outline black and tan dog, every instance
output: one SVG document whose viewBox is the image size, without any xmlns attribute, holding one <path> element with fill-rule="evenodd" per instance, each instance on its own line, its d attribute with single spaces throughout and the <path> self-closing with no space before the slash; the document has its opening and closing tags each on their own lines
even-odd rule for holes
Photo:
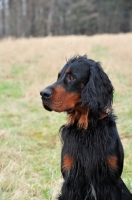
<svg viewBox="0 0 132 200">
<path fill-rule="evenodd" d="M 132 196 L 127 188 L 121 178 L 123 167 L 124 154 L 122 145 L 116 127 L 115 117 L 112 110 L 113 92 L 114 90 L 110 80 L 106 74 L 102 69 L 99 63 L 87 58 L 87 56 L 76 56 L 69 60 L 60 72 L 59 72 L 57 81 L 40 92 L 44 108 L 49 111 L 63 112 L 67 112 L 68 117 L 67 124 L 61 127 L 61 133 L 63 148 L 62 146 L 61 169 L 64 180 L 60 195 L 57 199 L 62 200 L 132 200 Z"/>
</svg>

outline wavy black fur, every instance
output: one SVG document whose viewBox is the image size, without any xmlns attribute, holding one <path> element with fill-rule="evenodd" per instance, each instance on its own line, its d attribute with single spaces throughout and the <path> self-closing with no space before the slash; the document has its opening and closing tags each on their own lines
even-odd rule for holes
<svg viewBox="0 0 132 200">
<path fill-rule="evenodd" d="M 64 182 L 59 200 L 128 200 L 132 199 L 132 197 L 128 189 L 124 192 L 124 184 L 121 179 L 121 175 L 123 167 L 123 157 L 124 159 L 123 149 L 117 131 L 116 127 L 115 118 L 112 113 L 109 116 L 102 120 L 98 120 L 96 127 L 89 125 L 88 130 L 78 129 L 77 128 L 76 124 L 69 126 L 63 126 L 61 130 L 62 144 L 63 144 L 62 153 L 62 163 L 63 161 L 63 157 L 66 153 L 70 155 L 76 160 L 75 164 L 69 172 L 62 171 Z M 107 158 L 111 155 L 116 155 L 118 159 L 118 170 L 115 170 L 109 167 L 106 162 Z"/>
<path fill-rule="evenodd" d="M 62 96 L 59 96 L 58 100 L 56 96 L 63 91 L 63 97 L 65 90 L 65 96 L 72 94 L 81 94 L 80 103 L 71 108 L 67 115 L 72 115 L 76 111 L 82 109 L 83 111 L 88 110 L 87 118 L 88 122 L 87 128 L 79 125 L 79 118 L 76 117 L 73 123 L 62 126 L 60 130 L 61 134 L 62 142 L 61 169 L 64 181 L 58 200 L 132 200 L 132 196 L 122 180 L 121 176 L 123 169 L 124 152 L 117 130 L 115 117 L 112 110 L 113 94 L 114 89 L 108 77 L 101 67 L 99 63 L 87 58 L 87 56 L 78 56 L 69 60 L 59 74 L 57 82 L 43 90 L 41 93 L 44 105 L 47 110 L 54 110 L 60 112 L 66 110 L 57 107 L 57 100 L 61 105 L 68 104 Z M 68 162 L 65 165 L 64 159 L 67 154 L 70 157 Z M 105 112 L 108 107 L 111 112 L 108 116 Z M 57 90 L 60 86 L 61 90 Z M 82 89 L 82 85 L 85 87 Z M 72 104 L 72 98 L 71 100 L 71 106 Z M 68 105 L 66 109 L 69 109 Z"/>
</svg>

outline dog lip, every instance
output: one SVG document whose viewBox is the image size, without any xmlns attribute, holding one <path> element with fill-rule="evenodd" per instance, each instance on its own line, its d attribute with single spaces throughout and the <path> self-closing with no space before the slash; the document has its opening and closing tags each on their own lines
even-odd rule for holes
<svg viewBox="0 0 132 200">
<path fill-rule="evenodd" d="M 48 106 L 50 105 L 46 105 L 42 99 L 42 104 L 44 108 L 48 111 L 52 111 L 52 109 Z"/>
<path fill-rule="evenodd" d="M 52 111 L 52 109 L 46 105 L 44 105 L 44 108 L 48 111 Z"/>
</svg>

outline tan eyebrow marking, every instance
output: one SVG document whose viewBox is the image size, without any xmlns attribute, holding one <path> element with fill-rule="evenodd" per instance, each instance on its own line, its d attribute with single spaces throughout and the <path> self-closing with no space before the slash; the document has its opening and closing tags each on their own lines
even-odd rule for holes
<svg viewBox="0 0 132 200">
<path fill-rule="evenodd" d="M 85 86 L 82 82 L 81 87 L 83 90 L 85 87 Z"/>
<path fill-rule="evenodd" d="M 66 71 L 66 73 L 69 73 L 70 72 L 70 68 L 69 67 Z"/>
</svg>

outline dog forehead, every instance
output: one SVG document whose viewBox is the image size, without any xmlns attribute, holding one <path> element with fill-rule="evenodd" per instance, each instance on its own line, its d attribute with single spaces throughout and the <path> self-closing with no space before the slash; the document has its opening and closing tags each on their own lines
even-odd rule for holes
<svg viewBox="0 0 132 200">
<path fill-rule="evenodd" d="M 84 73 L 89 71 L 89 66 L 81 64 L 82 63 L 76 63 L 78 64 L 73 64 L 68 68 L 72 71 L 70 72 L 77 73 L 82 73 L 80 72 Z"/>
<path fill-rule="evenodd" d="M 67 72 L 66 71 L 69 67 L 67 64 L 65 65 L 64 66 L 61 70 L 60 72 L 62 76 L 63 75 Z"/>
<path fill-rule="evenodd" d="M 88 82 L 90 74 L 90 65 L 89 63 L 84 61 L 85 60 L 76 60 L 72 62 L 68 61 L 61 70 L 60 73 L 60 77 L 61 79 L 64 75 L 69 74 L 75 78 L 77 80 L 85 85 L 86 85 L 87 81 Z"/>
<path fill-rule="evenodd" d="M 62 68 L 61 73 L 62 74 L 66 73 L 79 74 L 86 75 L 85 72 L 86 74 L 89 70 L 89 66 L 87 64 L 80 62 L 76 62 L 72 63 L 68 63 Z"/>
<path fill-rule="evenodd" d="M 75 64 L 72 64 L 69 68 L 69 72 L 70 70 L 71 75 L 76 76 L 74 77 L 81 81 L 86 80 L 88 79 L 89 75 L 89 66 L 85 64 L 79 63 Z M 67 70 L 68 72 L 68 69 Z"/>
</svg>

